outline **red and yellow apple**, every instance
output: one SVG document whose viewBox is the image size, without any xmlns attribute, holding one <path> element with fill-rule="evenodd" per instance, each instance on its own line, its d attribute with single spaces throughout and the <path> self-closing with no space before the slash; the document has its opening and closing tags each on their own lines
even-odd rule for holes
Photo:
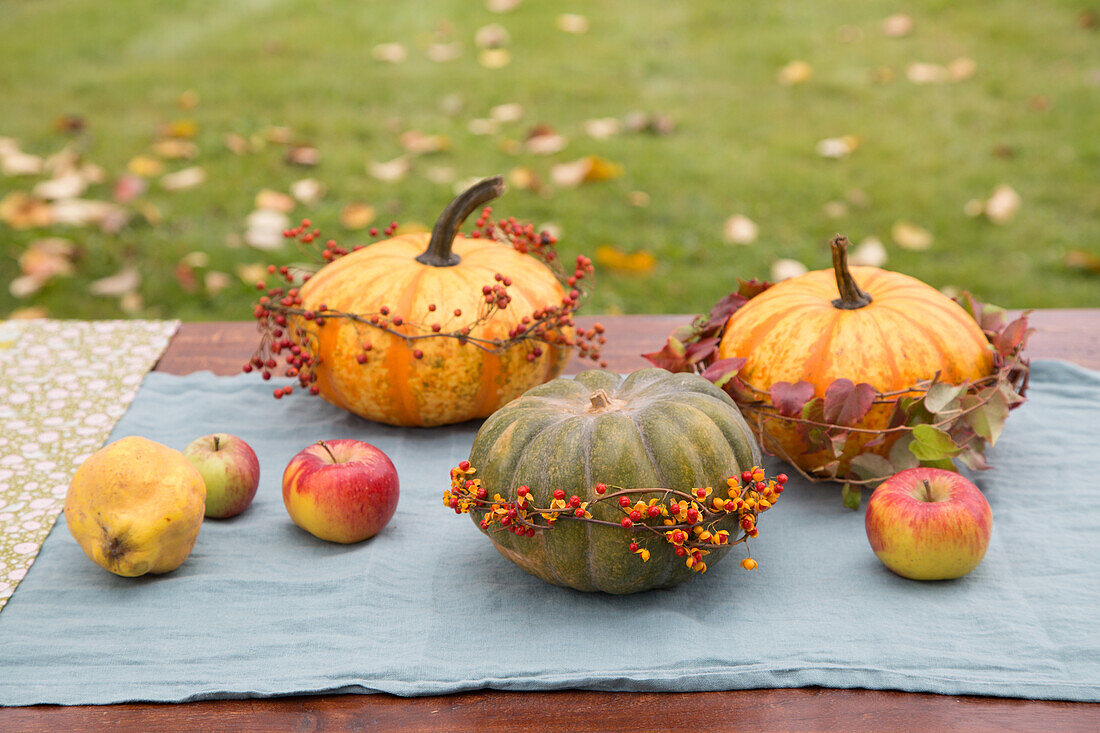
<svg viewBox="0 0 1100 733">
<path fill-rule="evenodd" d="M 288 463 L 283 476 L 283 497 L 288 513 L 295 524 L 321 539 L 339 543 L 355 543 L 375 536 L 389 521 L 395 512 L 399 495 L 398 475 L 393 463 L 382 451 L 368 443 L 350 439 L 317 442 L 305 448 Z"/>
<path fill-rule="evenodd" d="M 196 438 L 182 452 L 202 476 L 206 487 L 205 517 L 214 518 L 228 518 L 241 513 L 250 505 L 257 491 L 260 473 L 259 462 L 253 449 L 241 438 L 224 433 L 217 433 Z"/>
<path fill-rule="evenodd" d="M 992 513 L 988 501 L 977 487 L 963 476 L 947 470 L 921 467 L 902 471 L 883 482 L 873 493 L 866 509 L 865 524 L 868 539 L 876 555 L 890 570 L 904 577 L 919 580 L 942 580 L 962 577 L 978 566 L 984 556 L 991 537 Z"/>
</svg>

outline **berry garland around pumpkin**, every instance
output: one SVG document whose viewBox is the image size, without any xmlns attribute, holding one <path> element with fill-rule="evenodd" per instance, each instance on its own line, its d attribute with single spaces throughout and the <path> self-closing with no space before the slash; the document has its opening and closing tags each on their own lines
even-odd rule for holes
<svg viewBox="0 0 1100 733">
<path fill-rule="evenodd" d="M 267 266 L 268 273 L 282 282 L 271 286 L 263 280 L 255 285 L 263 294 L 252 310 L 261 330 L 261 341 L 243 372 L 259 371 L 265 381 L 278 371 L 296 380 L 302 389 L 370 419 L 400 425 L 437 425 L 486 416 L 530 387 L 559 375 L 572 351 L 601 365 L 600 347 L 606 342 L 601 324 L 578 330 L 573 315 L 584 301 L 593 266 L 583 254 L 566 270 L 554 249 L 556 238 L 512 217 L 493 222 L 489 206 L 482 209 L 469 236 L 457 233 L 466 217 L 504 191 L 503 179 L 496 177 L 480 181 L 454 199 L 441 214 L 431 234 L 399 234 L 397 222 L 369 234 L 388 239 L 347 249 L 325 240 L 308 219 L 283 234 L 308 253 L 319 254 L 318 266 Z M 274 389 L 276 399 L 294 391 L 290 385 Z"/>
</svg>

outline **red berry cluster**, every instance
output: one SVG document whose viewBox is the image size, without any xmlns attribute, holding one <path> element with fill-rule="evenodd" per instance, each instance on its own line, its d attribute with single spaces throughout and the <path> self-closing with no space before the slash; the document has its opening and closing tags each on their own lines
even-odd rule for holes
<svg viewBox="0 0 1100 733">
<path fill-rule="evenodd" d="M 776 503 L 788 480 L 784 473 L 766 481 L 764 470 L 756 467 L 726 481 L 726 497 L 714 496 L 712 487 L 697 487 L 687 491 L 648 488 L 620 489 L 609 495 L 607 484 L 599 483 L 592 488 L 597 498 L 586 501 L 576 494 L 568 497 L 563 489 L 557 489 L 544 499 L 546 506 L 536 506 L 537 500 L 529 486 L 519 486 L 512 500 L 495 493 L 491 498 L 468 460 L 451 470 L 451 487 L 444 493 L 443 502 L 457 514 L 474 513 L 484 531 L 507 531 L 518 536 L 532 537 L 538 532 L 549 530 L 560 519 L 586 521 L 629 531 L 629 550 L 648 562 L 652 551 L 642 544 L 647 537 L 671 545 L 673 555 L 684 559 L 689 568 L 701 572 L 706 570 L 705 556 L 712 550 L 746 542 L 758 535 L 757 517 Z M 605 500 L 616 507 L 621 515 L 617 522 L 593 518 L 591 509 Z M 756 562 L 748 557 L 740 564 L 747 569 L 756 568 Z M 740 536 L 732 541 L 730 529 L 740 530 Z"/>
<path fill-rule="evenodd" d="M 253 314 L 261 326 L 262 340 L 249 362 L 242 367 L 243 372 L 259 371 L 266 381 L 280 366 L 287 377 L 297 378 L 300 386 L 312 394 L 318 394 L 316 367 L 318 359 L 315 329 L 298 327 L 309 321 L 320 328 L 330 319 L 345 319 L 356 324 L 363 336 L 357 363 L 368 364 L 373 347 L 368 334 L 373 328 L 402 338 L 416 360 L 425 355 L 415 342 L 427 338 L 448 337 L 495 354 L 517 345 L 526 345 L 526 359 L 533 362 L 544 355 L 546 346 L 568 347 L 606 368 L 599 351 L 606 342 L 603 325 L 596 324 L 589 330 L 575 328 L 574 314 L 584 300 L 583 282 L 593 271 L 591 259 L 579 254 L 571 274 L 562 273 L 553 246 L 557 239 L 546 233 L 536 233 L 534 227 L 511 218 L 491 223 L 491 207 L 484 207 L 470 236 L 508 242 L 519 252 L 532 254 L 552 268 L 564 285 L 570 288 L 559 304 L 536 309 L 510 330 L 506 339 L 486 339 L 472 334 L 475 328 L 491 319 L 496 312 L 511 307 L 513 278 L 497 272 L 492 283 L 482 286 L 483 305 L 468 323 L 457 324 L 452 321 L 463 316 L 462 308 L 454 308 L 448 316 L 434 303 L 427 306 L 426 314 L 395 314 L 384 304 L 372 313 L 353 313 L 334 310 L 322 304 L 311 310 L 304 307 L 299 287 L 311 278 L 312 272 L 285 266 L 268 265 L 267 272 L 283 282 L 270 288 L 264 280 L 256 283 L 257 290 L 265 291 L 254 307 Z M 284 237 L 317 251 L 321 231 L 305 218 L 299 226 L 283 231 Z M 349 250 L 328 239 L 319 252 L 321 267 L 365 246 L 360 244 Z M 392 221 L 384 230 L 370 229 L 371 237 L 392 236 L 399 225 Z M 277 399 L 289 394 L 294 390 L 289 385 L 273 391 Z M 573 337 L 563 336 L 563 328 L 574 327 Z"/>
</svg>

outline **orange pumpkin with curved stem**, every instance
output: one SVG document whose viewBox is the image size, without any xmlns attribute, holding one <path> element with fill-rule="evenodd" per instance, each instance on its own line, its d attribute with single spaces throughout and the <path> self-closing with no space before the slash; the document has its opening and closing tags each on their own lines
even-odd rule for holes
<svg viewBox="0 0 1100 733">
<path fill-rule="evenodd" d="M 560 375 L 570 355 L 569 347 L 556 342 L 572 340 L 573 329 L 566 325 L 548 333 L 547 341 L 520 341 L 500 347 L 489 342 L 508 341 L 511 332 L 536 310 L 560 306 L 567 296 L 554 271 L 533 257 L 522 254 L 506 243 L 458 235 L 458 229 L 469 214 L 503 192 L 503 180 L 498 177 L 479 182 L 451 202 L 439 218 L 430 236 L 425 233 L 401 235 L 351 252 L 318 270 L 300 289 L 303 309 L 356 314 L 363 319 L 378 314 L 387 328 L 413 338 L 409 339 L 351 318 L 290 319 L 296 341 L 308 340 L 316 357 L 316 385 L 324 399 L 370 420 L 404 426 L 434 426 L 484 417 L 532 387 Z M 508 307 L 493 309 L 486 318 L 484 286 L 497 285 L 497 274 L 510 281 Z M 471 324 L 467 340 L 432 335 L 436 324 L 444 334 Z"/>
<path fill-rule="evenodd" d="M 767 394 L 775 382 L 810 382 L 816 397 L 824 397 L 827 387 L 837 378 L 869 383 L 881 393 L 903 391 L 938 374 L 941 381 L 956 384 L 980 379 L 994 373 L 993 355 L 989 342 L 973 318 L 958 304 L 923 282 L 909 276 L 872 267 L 847 267 L 846 238 L 838 237 L 832 241 L 833 269 L 816 271 L 778 283 L 747 302 L 728 319 L 718 350 L 718 358 L 742 357 L 748 360 L 738 374 L 745 383 Z M 807 453 L 807 443 L 791 423 L 773 419 L 768 426 L 769 438 L 760 436 L 758 424 L 749 419 L 767 449 L 809 472 L 834 459 L 821 451 Z M 841 456 L 837 474 L 846 474 L 853 456 L 870 451 L 885 456 L 899 436 L 890 435 L 878 445 L 864 447 L 876 434 L 853 434 Z M 873 405 L 868 413 L 853 427 L 875 431 L 886 429 L 900 394 Z"/>
</svg>

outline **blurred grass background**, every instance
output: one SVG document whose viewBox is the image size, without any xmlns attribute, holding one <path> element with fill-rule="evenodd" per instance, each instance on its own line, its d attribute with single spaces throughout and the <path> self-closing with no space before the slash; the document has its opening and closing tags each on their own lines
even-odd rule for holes
<svg viewBox="0 0 1100 733">
<path fill-rule="evenodd" d="M 427 181 L 429 167 L 452 167 L 458 180 L 526 168 L 546 181 L 552 165 L 594 154 L 623 167 L 621 177 L 541 194 L 513 187 L 494 212 L 557 226 L 564 255 L 591 254 L 601 245 L 653 254 L 654 269 L 636 274 L 601 266 L 588 312 L 701 312 L 743 278 L 766 277 L 777 258 L 795 259 L 816 270 L 830 263 L 825 241 L 835 232 L 884 242 L 890 267 L 940 287 L 970 290 L 983 299 L 1014 307 L 1100 306 L 1100 277 L 1065 261 L 1071 251 L 1100 257 L 1100 41 L 1093 12 L 1081 2 L 1006 0 L 992 4 L 918 0 L 906 3 L 613 0 L 569 4 L 529 1 L 498 14 L 471 0 L 396 2 L 273 0 L 142 2 L 135 0 L 0 0 L 0 136 L 13 137 L 26 152 L 45 156 L 71 143 L 109 175 L 82 196 L 110 200 L 112 183 L 157 139 L 158 126 L 183 119 L 196 122 L 197 159 L 167 162 L 166 171 L 202 165 L 206 182 L 185 191 L 164 191 L 153 182 L 137 203 L 153 205 L 163 218 L 154 225 L 137 216 L 114 234 L 91 227 L 0 228 L 0 316 L 30 305 L 53 317 L 112 317 L 122 314 L 119 298 L 89 295 L 89 283 L 133 263 L 141 274 L 140 300 L 130 300 L 128 314 L 193 319 L 246 319 L 256 292 L 234 274 L 230 287 L 214 292 L 179 281 L 176 264 L 190 252 L 207 253 L 200 269 L 233 274 L 243 264 L 292 261 L 292 251 L 260 252 L 241 243 L 245 220 L 260 189 L 286 191 L 293 181 L 310 176 L 327 186 L 322 201 L 294 209 L 347 246 L 369 238 L 340 228 L 339 213 L 352 200 L 375 206 L 380 227 L 392 219 L 429 225 L 454 192 L 454 183 Z M 67 236 L 81 249 L 72 276 L 54 278 L 33 296 L 14 297 L 6 285 L 20 274 L 19 257 L 33 241 L 49 235 Z M 322 162 L 309 170 L 287 165 L 278 145 L 240 156 L 224 147 L 225 134 L 258 135 L 271 126 L 289 127 L 295 141 L 317 147 Z M 450 138 L 449 150 L 412 159 L 409 175 L 385 182 L 367 174 L 367 160 L 388 161 L 405 153 L 398 136 L 409 129 Z M 586 119 L 624 116 L 634 111 L 665 116 L 676 124 L 672 134 L 623 133 L 598 141 L 583 132 Z M 969 199 L 984 199 L 1001 183 L 1013 187 L 1023 201 L 1015 217 L 1001 226 L 963 212 Z M 914 84 L 905 75 L 914 61 L 945 65 L 959 57 L 974 60 L 977 73 L 960 82 Z M 480 65 L 474 35 L 490 22 L 507 29 L 510 64 L 494 69 Z M 564 151 L 540 157 L 517 146 L 535 124 L 549 125 L 569 141 Z M 504 103 L 520 103 L 524 116 L 491 135 L 473 135 L 468 123 Z M 932 247 L 918 252 L 895 245 L 890 228 L 901 219 L 932 233 Z M 733 213 L 748 217 L 760 227 L 756 242 L 738 246 L 723 239 L 723 224 Z M 841 160 L 818 155 L 819 140 L 854 135 L 859 147 Z M 882 33 L 882 19 L 899 11 L 913 17 L 913 33 L 894 39 Z M 779 71 L 793 59 L 809 63 L 813 76 L 801 84 L 779 84 Z M 444 64 L 426 59 L 425 47 L 434 41 L 458 44 L 462 55 Z M 585 14 L 587 33 L 562 33 L 554 21 L 563 11 Z M 409 58 L 394 65 L 371 55 L 381 43 L 404 43 Z M 43 179 L 0 176 L 0 200 Z M 76 139 L 55 129 L 61 114 L 81 117 L 86 129 Z M 183 111 L 177 101 L 190 89 L 199 105 Z M 648 205 L 636 207 L 638 191 L 648 193 Z"/>
</svg>

